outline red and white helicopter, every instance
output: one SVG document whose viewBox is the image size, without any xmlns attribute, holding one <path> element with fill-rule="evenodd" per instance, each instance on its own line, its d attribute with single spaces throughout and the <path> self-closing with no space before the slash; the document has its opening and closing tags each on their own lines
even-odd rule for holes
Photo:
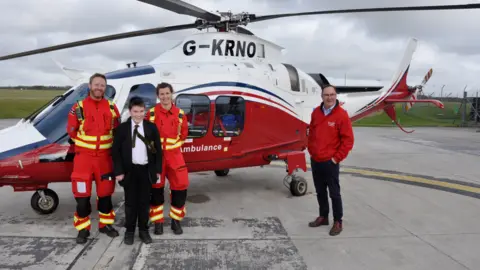
<svg viewBox="0 0 480 270">
<path fill-rule="evenodd" d="M 321 87 L 328 82 L 322 74 L 309 74 L 281 60 L 282 55 L 280 46 L 256 36 L 243 27 L 249 23 L 290 16 L 363 12 L 480 8 L 480 4 L 418 7 L 378 8 L 324 11 L 260 16 L 246 13 L 236 14 L 206 11 L 181 1 L 165 0 L 139 0 L 181 14 L 187 14 L 197 18 L 194 23 L 124 33 L 81 41 L 0 57 L 4 60 L 78 46 L 119 39 L 186 29 L 196 29 L 217 28 L 217 32 L 205 32 L 186 37 L 183 41 L 144 66 L 134 66 L 107 73 L 107 85 L 106 97 L 113 100 L 121 111 L 123 120 L 128 116 L 127 101 L 133 96 L 143 97 L 149 108 L 158 102 L 155 93 L 155 86 L 161 82 L 171 82 L 175 91 L 175 103 L 186 112 L 189 122 L 189 136 L 182 148 L 190 172 L 213 171 L 219 176 L 226 176 L 231 168 L 250 167 L 268 165 L 274 160 L 285 160 L 288 173 L 284 180 L 294 196 L 303 196 L 307 190 L 306 180 L 294 174 L 299 169 L 306 171 L 306 159 L 305 155 L 308 127 L 312 110 L 321 104 Z M 58 195 L 48 187 L 48 183 L 69 182 L 74 154 L 66 130 L 67 114 L 75 102 L 86 97 L 89 91 L 87 78 L 14 125 L 0 131 L 0 186 L 12 186 L 15 191 L 36 191 L 31 198 L 31 207 L 39 213 L 46 214 L 54 212 L 59 203 Z M 410 62 L 416 46 L 416 40 L 411 38 L 403 57 L 389 84 L 384 87 L 338 87 L 338 99 L 354 121 L 383 109 L 395 121 L 395 103 L 431 102 L 439 107 L 443 107 L 441 102 L 434 100 L 415 100 L 417 90 L 421 89 L 431 75 L 430 70 L 421 86 L 409 87 L 406 83 Z"/>
</svg>

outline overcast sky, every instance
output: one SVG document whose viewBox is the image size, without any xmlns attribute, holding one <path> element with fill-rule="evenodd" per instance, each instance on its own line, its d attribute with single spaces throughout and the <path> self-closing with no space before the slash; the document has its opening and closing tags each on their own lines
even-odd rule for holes
<svg viewBox="0 0 480 270">
<path fill-rule="evenodd" d="M 408 81 L 410 85 L 419 84 L 430 67 L 434 69 L 433 76 L 425 90 L 427 94 L 433 92 L 440 93 L 441 86 L 445 85 L 444 94 L 452 93 L 455 97 L 467 85 L 467 90 L 474 92 L 480 89 L 480 81 L 476 78 L 480 73 L 480 14 L 480 10 L 401 12 L 311 16 L 278 19 L 250 24 L 246 27 L 259 36 L 286 48 L 285 62 L 290 63 L 310 73 L 322 73 L 335 84 L 344 85 L 346 76 L 346 84 L 383 85 L 389 80 L 399 63 L 409 37 L 417 37 L 419 42 L 411 67 Z M 0 1 L 0 55 L 4 55 L 87 38 L 141 29 L 194 22 L 194 18 L 168 11 L 134 0 L 18 0 L 14 1 Z M 25 84 L 69 85 L 70 81 L 54 63 L 52 58 L 71 68 L 106 71 L 124 67 L 127 62 L 136 61 L 143 64 L 147 63 L 164 51 L 198 30 L 185 30 L 165 34 L 127 39 L 80 47 L 4 61 L 0 61 L 0 86 Z M 207 10 L 215 10 L 240 12 L 245 11 L 258 15 L 342 8 L 357 8 L 416 5 L 463 4 L 476 1 L 414 0 L 340 0 L 336 2 L 324 0 L 187 0 L 189 2 Z"/>
</svg>

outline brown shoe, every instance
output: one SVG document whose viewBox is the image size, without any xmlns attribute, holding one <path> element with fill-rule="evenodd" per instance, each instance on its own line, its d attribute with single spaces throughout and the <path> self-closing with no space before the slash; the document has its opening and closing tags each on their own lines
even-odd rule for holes
<svg viewBox="0 0 480 270">
<path fill-rule="evenodd" d="M 334 224 L 331 229 L 329 233 L 332 237 L 333 236 L 340 234 L 340 233 L 343 229 L 342 223 L 341 223 L 337 221 L 335 221 Z"/>
<path fill-rule="evenodd" d="M 316 227 L 324 225 L 329 225 L 329 223 L 328 218 L 323 217 L 319 216 L 321 217 L 317 217 L 314 221 L 310 222 L 309 223 L 309 227 Z"/>
</svg>

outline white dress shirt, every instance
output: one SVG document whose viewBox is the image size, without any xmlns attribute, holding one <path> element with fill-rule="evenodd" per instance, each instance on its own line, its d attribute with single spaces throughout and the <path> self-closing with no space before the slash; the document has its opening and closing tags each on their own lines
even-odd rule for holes
<svg viewBox="0 0 480 270">
<path fill-rule="evenodd" d="M 132 150 L 132 163 L 135 164 L 140 165 L 144 165 L 148 163 L 147 149 L 146 146 L 142 140 L 137 136 L 136 137 L 135 146 Z M 138 124 L 138 130 L 137 128 L 138 133 L 142 135 L 144 137 L 143 121 L 142 121 Z M 132 139 L 134 135 L 135 125 L 137 125 L 132 118 L 132 127 L 131 129 Z"/>
</svg>

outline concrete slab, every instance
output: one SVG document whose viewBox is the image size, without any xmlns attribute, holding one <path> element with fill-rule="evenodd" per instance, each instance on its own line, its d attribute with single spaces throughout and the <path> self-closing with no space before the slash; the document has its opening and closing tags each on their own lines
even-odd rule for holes
<svg viewBox="0 0 480 270">
<path fill-rule="evenodd" d="M 310 269 L 336 269 L 379 270 L 390 269 L 394 270 L 403 269 L 442 269 L 440 270 L 468 269 L 461 264 L 440 252 L 434 247 L 413 236 L 407 236 L 403 237 L 359 238 L 342 238 L 315 240 L 306 240 L 294 241 L 304 258 Z"/>
</svg>

